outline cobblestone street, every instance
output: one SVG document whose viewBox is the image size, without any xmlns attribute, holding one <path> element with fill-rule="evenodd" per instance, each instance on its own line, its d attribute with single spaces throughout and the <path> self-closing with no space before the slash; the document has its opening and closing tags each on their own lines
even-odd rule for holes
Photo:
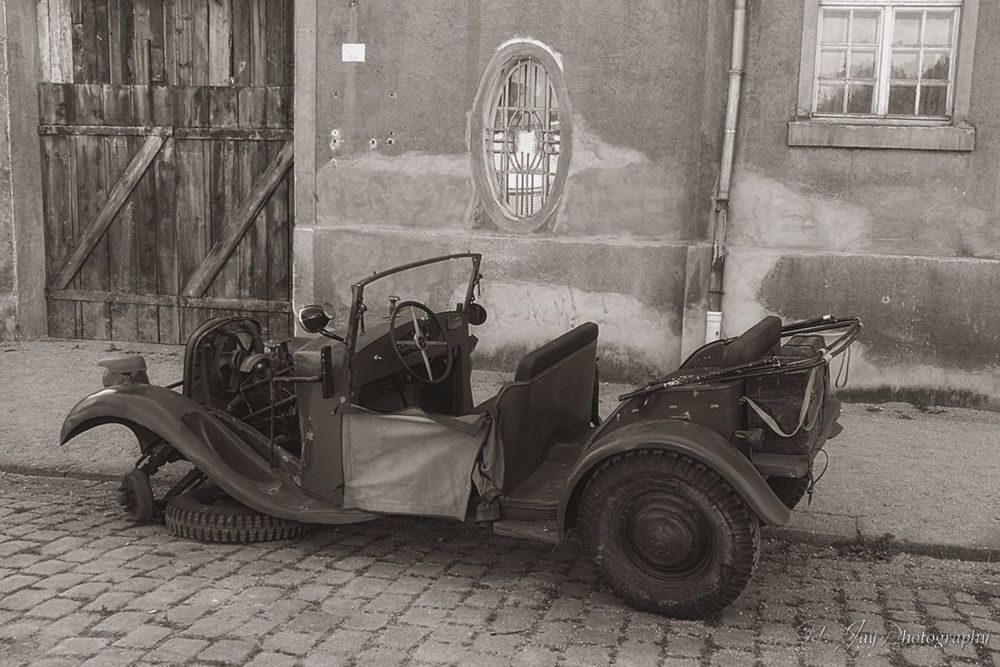
<svg viewBox="0 0 1000 667">
<path fill-rule="evenodd" d="M 251 664 L 255 665 L 412 664 L 656 664 L 675 665 L 1000 664 L 1000 565 L 903 556 L 886 560 L 841 554 L 832 549 L 768 543 L 750 590 L 720 618 L 707 623 L 670 620 L 631 611 L 604 590 L 588 558 L 576 543 L 553 547 L 493 536 L 482 528 L 422 520 L 389 519 L 343 528 L 316 528 L 299 541 L 245 546 L 205 545 L 170 537 L 162 525 L 135 527 L 121 519 L 111 482 L 0 475 L 0 662 L 5 665 Z M 976 641 L 920 644 L 921 632 L 966 635 Z"/>
</svg>

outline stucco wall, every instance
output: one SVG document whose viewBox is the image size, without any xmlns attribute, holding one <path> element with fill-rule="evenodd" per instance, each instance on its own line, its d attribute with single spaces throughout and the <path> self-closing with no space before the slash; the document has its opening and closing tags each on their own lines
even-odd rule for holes
<svg viewBox="0 0 1000 667">
<path fill-rule="evenodd" d="M 683 351 L 701 338 L 709 198 L 714 181 L 723 109 L 729 13 L 728 2 L 672 0 L 568 0 L 539 3 L 505 1 L 443 0 L 413 4 L 381 0 L 318 4 L 313 13 L 296 11 L 299 30 L 315 29 L 315 90 L 305 92 L 297 81 L 299 99 L 315 98 L 313 174 L 297 163 L 297 182 L 313 178 L 315 214 L 296 218 L 297 302 L 308 298 L 341 302 L 353 280 L 376 269 L 419 256 L 458 250 L 484 251 L 484 302 L 491 314 L 478 355 L 480 363 L 509 367 L 516 356 L 574 324 L 591 318 L 602 326 L 602 365 L 610 377 L 641 379 L 673 368 Z M 514 38 L 531 38 L 548 46 L 560 58 L 573 110 L 573 144 L 567 185 L 553 222 L 534 234 L 504 234 L 480 211 L 468 145 L 469 116 L 483 71 L 498 47 Z M 366 63 L 342 63 L 341 43 L 365 43 Z"/>
<path fill-rule="evenodd" d="M 732 331 L 768 311 L 797 319 L 828 311 L 859 314 L 867 325 L 855 359 L 852 385 L 875 393 L 1000 407 L 1000 374 L 997 351 L 1000 334 L 996 285 L 1000 279 L 1000 169 L 1000 114 L 1000 47 L 993 37 L 1000 28 L 1000 4 L 981 1 L 968 123 L 976 128 L 976 148 L 970 152 L 788 147 L 787 123 L 795 117 L 802 29 L 802 3 L 752 2 L 747 66 L 729 237 L 732 255 L 727 270 L 724 309 Z"/>
</svg>

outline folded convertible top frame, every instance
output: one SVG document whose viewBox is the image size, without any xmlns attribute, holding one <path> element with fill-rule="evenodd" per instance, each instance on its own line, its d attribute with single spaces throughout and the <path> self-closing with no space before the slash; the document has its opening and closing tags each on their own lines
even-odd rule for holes
<svg viewBox="0 0 1000 667">
<path fill-rule="evenodd" d="M 796 335 L 846 329 L 833 343 L 812 356 L 800 359 L 788 360 L 775 356 L 736 366 L 724 368 L 693 369 L 691 373 L 684 374 L 653 382 L 631 392 L 619 396 L 619 400 L 623 401 L 655 392 L 681 386 L 741 378 L 754 377 L 806 370 L 822 365 L 845 351 L 857 337 L 862 327 L 861 319 L 857 318 L 835 318 L 832 314 L 819 318 L 783 325 L 781 334 L 782 338 Z"/>
</svg>

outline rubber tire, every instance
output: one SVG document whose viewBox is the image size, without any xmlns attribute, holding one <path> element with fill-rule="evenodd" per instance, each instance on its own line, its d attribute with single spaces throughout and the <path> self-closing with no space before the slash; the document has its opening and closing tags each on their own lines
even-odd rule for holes
<svg viewBox="0 0 1000 667">
<path fill-rule="evenodd" d="M 140 524 L 151 522 L 156 513 L 154 496 L 148 475 L 142 470 L 137 468 L 130 471 L 123 477 L 118 490 L 118 502 L 130 520 Z"/>
<path fill-rule="evenodd" d="M 810 485 L 811 481 L 809 474 L 799 478 L 777 477 L 770 477 L 766 480 L 768 485 L 779 499 L 790 509 L 794 509 L 799 503 L 805 495 Z"/>
<path fill-rule="evenodd" d="M 697 619 L 715 615 L 737 599 L 749 583 L 759 561 L 760 535 L 758 518 L 725 480 L 706 466 L 682 455 L 661 450 L 641 450 L 614 457 L 601 464 L 589 480 L 581 499 L 579 518 L 585 542 L 593 549 L 595 560 L 614 592 L 636 609 L 678 618 Z M 645 491 L 656 493 L 666 492 L 701 510 L 701 518 L 714 536 L 707 552 L 708 566 L 699 564 L 687 582 L 668 582 L 647 573 L 633 561 L 616 535 L 616 522 L 625 514 L 630 499 Z"/>
<path fill-rule="evenodd" d="M 189 491 L 174 497 L 168 502 L 165 514 L 165 522 L 169 532 L 174 535 L 209 543 L 246 543 L 271 541 L 298 537 L 304 532 L 305 524 L 264 514 L 238 503 L 216 486 L 206 486 Z"/>
</svg>

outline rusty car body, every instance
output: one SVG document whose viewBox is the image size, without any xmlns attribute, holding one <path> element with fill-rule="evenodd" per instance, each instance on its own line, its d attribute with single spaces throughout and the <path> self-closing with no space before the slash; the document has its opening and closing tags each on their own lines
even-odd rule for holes
<svg viewBox="0 0 1000 667">
<path fill-rule="evenodd" d="M 769 316 L 738 337 L 709 343 L 692 354 L 677 370 L 627 394 L 607 419 L 600 419 L 597 371 L 598 325 L 585 322 L 525 355 L 497 394 L 476 405 L 472 393 L 473 328 L 486 322 L 487 312 L 476 300 L 481 276 L 479 253 L 460 253 L 415 262 L 370 275 L 351 286 L 350 306 L 340 333 L 330 328 L 329 308 L 308 305 L 298 316 L 308 334 L 278 341 L 264 340 L 257 322 L 244 316 L 206 321 L 186 342 L 183 379 L 168 387 L 149 384 L 142 358 L 134 355 L 105 360 L 105 387 L 80 401 L 64 420 L 62 442 L 103 423 L 125 424 L 136 434 L 142 456 L 123 482 L 119 499 L 135 520 L 146 521 L 162 516 L 176 533 L 220 542 L 287 537 L 304 524 L 344 524 L 401 514 L 484 522 L 497 534 L 558 543 L 579 527 L 614 591 L 639 608 L 690 618 L 715 613 L 733 601 L 748 583 L 758 558 L 760 524 L 783 525 L 801 496 L 811 490 L 813 462 L 827 440 L 839 433 L 839 405 L 830 382 L 830 360 L 846 351 L 862 326 L 857 319 L 828 317 L 788 324 Z M 162 466 L 186 460 L 192 468 L 162 499 L 154 499 L 149 480 Z M 452 270 L 461 267 L 456 285 L 437 278 L 413 280 L 415 272 Z M 447 302 L 432 308 L 414 295 Z"/>
</svg>

